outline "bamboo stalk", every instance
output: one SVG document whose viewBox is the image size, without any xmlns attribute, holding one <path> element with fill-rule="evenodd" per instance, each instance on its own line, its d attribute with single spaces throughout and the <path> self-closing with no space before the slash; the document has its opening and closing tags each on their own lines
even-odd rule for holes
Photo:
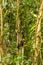
<svg viewBox="0 0 43 65">
<path fill-rule="evenodd" d="M 2 43 L 3 41 L 2 42 L 3 38 L 3 23 L 2 12 L 2 8 L 0 4 L 0 12 L 1 24 L 1 31 L 0 40 L 0 44 L 2 47 Z M 2 54 L 3 56 L 3 51 Z"/>
<path fill-rule="evenodd" d="M 23 65 L 23 61 L 24 51 L 24 45 L 22 48 L 22 65 Z"/>
<path fill-rule="evenodd" d="M 20 30 L 20 24 L 19 13 L 19 0 L 17 0 L 17 14 L 16 19 L 16 23 L 17 33 L 16 31 L 17 35 L 17 41 L 16 46 L 18 46 L 19 42 L 19 33 L 18 33 Z M 16 52 L 18 56 L 19 52 L 18 48 L 17 47 L 17 51 Z M 16 64 L 16 65 L 20 65 L 18 61 Z"/>
<path fill-rule="evenodd" d="M 0 52 L 1 52 L 1 56 L 3 56 L 4 52 L 3 52 L 3 49 L 2 46 L 4 46 L 2 44 L 3 43 L 3 18 L 2 18 L 2 8 L 0 4 L 0 19 L 2 20 L 0 22 L 1 22 L 1 34 L 0 34 Z M 2 59 L 2 58 L 1 58 Z M 1 61 L 2 61 L 2 60 Z"/>
<path fill-rule="evenodd" d="M 42 0 L 41 5 L 39 11 L 38 18 L 37 18 L 36 31 L 36 39 L 35 48 L 34 61 L 33 65 L 38 65 L 38 61 L 36 60 L 38 60 L 38 56 L 40 52 L 40 48 L 41 38 L 41 24 L 42 14 L 43 4 L 43 0 Z"/>
<path fill-rule="evenodd" d="M 16 19 L 16 23 L 17 33 L 16 31 L 17 35 L 17 44 L 15 45 L 18 45 L 19 41 L 19 32 L 18 34 L 19 30 L 20 26 L 19 28 L 20 25 L 19 14 L 18 15 L 19 9 L 19 0 L 17 0 L 17 14 Z M 18 51 L 17 49 L 17 53 L 18 55 Z"/>
<path fill-rule="evenodd" d="M 3 13 L 2 8 L 0 4 L 0 16 L 1 22 L 0 20 L 1 24 L 1 29 L 0 40 L 0 48 L 1 56 L 1 60 L 2 64 L 0 64 L 1 65 L 7 65 L 3 62 L 3 58 L 2 60 L 4 54 L 3 45 L 3 20 L 2 11 Z"/>
<path fill-rule="evenodd" d="M 19 12 L 19 0 L 17 0 L 17 11 L 16 22 L 17 34 L 17 45 L 16 43 L 17 47 L 19 43 L 22 39 L 22 34 L 18 32 L 20 32 L 20 23 Z M 16 54 L 17 52 L 17 56 L 19 54 L 20 55 L 21 53 L 23 58 L 24 52 L 24 48 L 22 47 L 21 49 L 17 49 Z M 23 65 L 23 60 L 22 58 L 22 62 L 17 62 L 19 63 L 16 65 L 20 65 L 22 63 L 22 65 Z"/>
</svg>

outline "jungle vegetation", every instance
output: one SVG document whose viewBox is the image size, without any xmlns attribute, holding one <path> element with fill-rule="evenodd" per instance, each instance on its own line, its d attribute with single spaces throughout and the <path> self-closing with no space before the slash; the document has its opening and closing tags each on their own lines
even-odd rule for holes
<svg viewBox="0 0 43 65">
<path fill-rule="evenodd" d="M 43 65 L 43 0 L 0 0 L 0 65 Z"/>
</svg>

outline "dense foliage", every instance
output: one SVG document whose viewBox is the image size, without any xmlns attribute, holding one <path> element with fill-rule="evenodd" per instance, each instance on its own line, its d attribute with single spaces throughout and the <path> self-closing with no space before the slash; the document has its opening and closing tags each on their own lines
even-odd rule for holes
<svg viewBox="0 0 43 65">
<path fill-rule="evenodd" d="M 22 56 L 23 55 L 19 53 L 17 56 L 16 51 L 16 47 L 17 49 L 16 42 L 16 38 L 17 36 L 15 31 L 16 29 L 16 25 L 17 11 L 17 1 L 15 0 L 2 0 L 1 5 L 2 5 L 3 13 L 3 47 L 5 54 L 4 52 L 3 61 L 4 63 L 5 61 L 6 65 L 16 65 L 16 62 L 20 62 L 21 64 L 22 65 L 22 61 L 22 59 L 24 64 L 23 65 L 32 65 L 34 56 L 35 42 L 35 28 L 37 20 L 37 18 L 38 14 L 41 1 L 42 0 L 19 0 L 19 12 L 20 26 L 20 31 L 23 32 L 24 37 L 25 41 L 24 46 L 24 55 Z M 42 41 L 40 47 L 41 45 L 41 57 L 42 55 L 41 59 L 39 55 L 38 64 L 41 65 L 39 63 L 43 62 L 43 14 L 42 16 L 41 30 L 41 37 Z M 21 49 L 21 48 L 22 47 L 18 48 Z"/>
</svg>

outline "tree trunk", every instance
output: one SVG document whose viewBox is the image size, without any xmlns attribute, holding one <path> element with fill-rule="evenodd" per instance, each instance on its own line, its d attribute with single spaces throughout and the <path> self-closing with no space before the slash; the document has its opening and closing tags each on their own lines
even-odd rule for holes
<svg viewBox="0 0 43 65">
<path fill-rule="evenodd" d="M 32 65 L 38 65 L 38 56 L 40 52 L 40 48 L 41 38 L 41 24 L 42 14 L 43 4 L 43 0 L 42 0 L 41 5 L 39 11 L 38 18 L 37 18 L 36 31 L 36 38 L 35 49 L 34 60 L 34 64 Z"/>
</svg>

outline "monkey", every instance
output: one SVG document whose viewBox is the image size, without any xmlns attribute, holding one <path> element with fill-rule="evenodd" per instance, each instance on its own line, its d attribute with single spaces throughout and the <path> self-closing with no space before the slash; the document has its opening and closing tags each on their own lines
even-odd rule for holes
<svg viewBox="0 0 43 65">
<path fill-rule="evenodd" d="M 36 36 L 40 39 L 40 35 Z"/>
<path fill-rule="evenodd" d="M 24 35 L 24 31 L 23 30 L 20 31 L 22 35 L 23 33 Z"/>
<path fill-rule="evenodd" d="M 21 40 L 17 47 L 19 50 L 19 48 L 24 46 L 24 41 Z"/>
<path fill-rule="evenodd" d="M 17 47 L 18 49 L 24 46 L 24 39 L 25 41 L 24 37 L 25 39 L 24 35 L 24 31 L 22 30 L 18 31 L 16 27 L 15 33 L 16 31 L 16 36 L 18 32 L 19 36 L 19 41 Z"/>
</svg>

